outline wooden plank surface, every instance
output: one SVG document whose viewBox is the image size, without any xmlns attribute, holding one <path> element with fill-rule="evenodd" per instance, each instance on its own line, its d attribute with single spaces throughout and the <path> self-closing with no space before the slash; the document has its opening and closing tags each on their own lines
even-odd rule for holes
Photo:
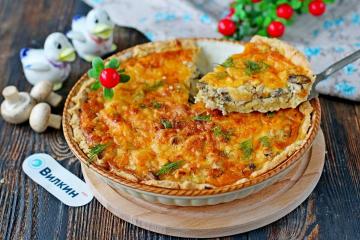
<svg viewBox="0 0 360 240">
<path fill-rule="evenodd" d="M 18 126 L 9 125 L 0 118 L 0 239 L 133 239 L 177 239 L 144 230 L 116 218 L 95 200 L 81 208 L 70 208 L 61 203 L 39 186 L 26 177 L 21 168 L 22 161 L 29 155 L 36 152 L 45 152 L 60 160 L 60 163 L 76 175 L 81 176 L 80 165 L 68 148 L 61 131 L 50 130 L 40 135 L 33 132 L 26 123 Z M 307 201 L 287 216 L 272 224 L 254 231 L 230 237 L 225 239 L 360 239 L 360 105 L 354 103 L 327 97 L 321 97 L 323 112 L 322 126 L 327 146 L 327 153 L 324 171 L 318 185 Z M 0 0 L 0 90 L 13 83 L 21 90 L 29 91 L 31 87 L 25 80 L 21 68 L 18 53 L 22 47 L 41 47 L 46 36 L 53 31 L 66 32 L 70 27 L 72 15 L 83 14 L 90 9 L 79 0 L 31 0 Z M 120 50 L 133 45 L 147 41 L 143 35 L 133 29 L 118 28 L 115 38 Z M 64 96 L 79 77 L 89 68 L 90 64 L 78 59 L 72 66 L 71 76 L 59 93 Z M 63 106 L 59 106 L 54 112 L 61 113 Z"/>
</svg>

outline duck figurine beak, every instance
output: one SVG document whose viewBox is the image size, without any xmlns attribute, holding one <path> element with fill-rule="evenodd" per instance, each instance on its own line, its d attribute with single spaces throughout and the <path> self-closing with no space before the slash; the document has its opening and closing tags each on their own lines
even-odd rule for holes
<svg viewBox="0 0 360 240">
<path fill-rule="evenodd" d="M 65 49 L 61 51 L 59 56 L 59 60 L 63 62 L 70 62 L 74 61 L 76 57 L 75 50 L 72 48 L 65 48 Z"/>
<path fill-rule="evenodd" d="M 105 24 L 100 24 L 96 26 L 92 32 L 94 35 L 103 39 L 107 39 L 112 35 L 113 31 L 113 27 L 110 26 Z"/>
</svg>

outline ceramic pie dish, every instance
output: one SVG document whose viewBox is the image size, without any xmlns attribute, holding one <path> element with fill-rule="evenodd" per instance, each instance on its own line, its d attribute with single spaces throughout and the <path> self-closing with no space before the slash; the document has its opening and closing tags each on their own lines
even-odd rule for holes
<svg viewBox="0 0 360 240">
<path fill-rule="evenodd" d="M 148 142 L 140 146 L 134 147 L 139 136 L 132 136 L 127 143 L 134 141 L 131 148 L 130 161 L 127 157 L 129 169 L 121 170 L 123 166 L 117 165 L 120 161 L 112 161 L 113 158 L 122 159 L 127 153 L 121 154 L 121 149 L 113 147 L 93 163 L 89 163 L 89 146 L 92 139 L 110 139 L 116 145 L 127 137 L 115 137 L 120 132 L 116 124 L 100 133 L 94 138 L 85 138 L 93 135 L 94 126 L 84 124 L 86 111 L 93 112 L 96 117 L 101 116 L 100 110 L 90 107 L 90 110 L 83 110 L 84 102 L 99 99 L 96 93 L 90 93 L 91 80 L 86 73 L 75 85 L 70 92 L 66 100 L 63 117 L 63 126 L 64 134 L 70 148 L 83 165 L 91 169 L 104 181 L 116 190 L 125 192 L 148 201 L 171 205 L 190 206 L 213 205 L 245 197 L 270 185 L 285 176 L 306 151 L 310 148 L 319 128 L 321 112 L 319 102 L 316 98 L 295 109 L 283 110 L 275 113 L 274 121 L 278 119 L 278 131 L 286 129 L 285 123 L 298 126 L 294 131 L 289 130 L 290 136 L 295 130 L 296 136 L 284 147 L 275 146 L 280 137 L 275 134 L 269 135 L 274 141 L 273 154 L 261 159 L 256 158 L 259 146 L 266 145 L 262 142 L 264 136 L 256 135 L 256 140 L 244 140 L 244 134 L 233 120 L 246 119 L 252 122 L 272 117 L 256 113 L 251 120 L 248 115 L 232 115 L 225 117 L 215 111 L 205 110 L 201 104 L 185 107 L 189 111 L 182 115 L 196 114 L 192 117 L 179 122 L 193 123 L 197 130 L 201 124 L 201 132 L 196 132 L 195 136 L 208 136 L 207 140 L 202 142 L 198 139 L 187 145 L 195 148 L 193 154 L 184 150 L 171 152 L 168 156 L 171 160 L 164 159 L 164 152 L 169 152 L 169 147 L 157 153 L 159 143 L 150 151 L 156 151 L 152 158 L 145 157 L 145 170 L 150 172 L 152 176 L 144 175 L 143 179 L 141 173 L 144 168 L 138 169 L 144 162 L 139 162 L 139 148 L 143 152 L 155 144 Z M 209 72 L 214 64 L 225 61 L 228 56 L 243 51 L 244 47 L 242 43 L 215 39 L 184 39 L 172 41 L 145 44 L 128 49 L 118 53 L 113 56 L 124 62 L 134 82 L 138 81 L 144 74 L 149 78 L 147 70 L 138 76 L 131 70 L 133 65 L 144 62 L 143 58 L 156 53 L 169 51 L 168 46 L 190 49 L 195 45 L 199 52 L 193 66 L 183 59 L 172 71 L 187 73 L 186 78 L 193 77 L 197 72 L 204 73 Z M 230 149 L 228 154 L 219 153 L 217 161 L 231 162 L 228 169 L 224 168 L 219 172 L 219 167 L 210 162 L 212 168 L 209 172 L 208 158 L 202 162 L 206 166 L 199 170 L 206 170 L 205 174 L 195 174 L 193 168 L 188 167 L 198 153 L 194 146 L 198 143 L 208 141 L 207 146 L 225 147 L 224 151 L 236 146 L 236 150 Z M 150 122 L 145 123 L 146 131 L 141 131 L 141 126 L 136 127 L 136 131 L 145 134 L 157 131 L 167 136 L 171 132 L 175 132 L 179 138 L 175 142 L 172 135 L 171 144 L 182 145 L 182 140 L 187 141 L 186 135 L 180 135 L 188 128 L 184 127 L 172 118 L 165 124 L 162 116 L 160 126 Z M 165 98 L 159 98 L 164 101 L 156 104 L 152 101 L 146 103 L 146 97 L 142 96 L 142 102 L 138 102 L 136 111 L 131 111 L 132 115 L 136 115 L 142 112 L 154 112 L 161 115 L 173 111 L 174 107 L 166 108 Z M 139 85 L 130 86 L 120 90 L 125 96 L 116 98 L 113 103 L 101 103 L 107 114 L 114 112 L 114 106 L 124 105 L 124 109 L 133 108 L 126 105 L 127 94 L 138 89 Z M 164 78 L 165 83 L 161 84 L 160 88 L 157 93 L 151 93 L 152 98 L 164 95 L 167 89 L 176 90 L 181 94 L 181 86 L 177 87 L 177 81 Z M 161 166 L 182 162 L 181 165 L 162 175 Z M 260 130 L 273 132 L 271 127 L 274 123 L 270 118 L 271 124 L 258 125 Z M 169 61 L 175 61 L 183 56 L 178 53 L 170 56 Z M 154 61 L 147 67 L 155 69 L 159 65 L 158 60 Z M 241 175 L 235 175 L 232 169 L 240 168 Z M 189 91 L 190 86 L 186 82 L 182 85 L 184 90 Z M 111 166 L 115 165 L 115 170 L 106 165 L 106 157 Z M 152 162 L 151 168 L 158 170 L 149 171 L 148 162 Z M 216 150 L 206 148 L 203 152 L 208 153 Z M 170 95 L 170 99 L 177 99 L 177 95 Z M 244 161 L 237 162 L 236 157 L 241 157 Z M 132 159 L 137 160 L 136 164 L 130 165 Z M 144 86 L 149 90 L 149 84 L 145 82 Z M 258 132 L 256 126 L 250 131 Z M 122 121 L 117 114 L 117 123 Z M 188 169 L 192 170 L 191 181 Z M 169 79 L 176 73 L 170 72 Z M 183 66 L 193 70 L 188 72 Z M 169 81 L 175 86 L 167 86 Z M 113 156 L 108 152 L 117 152 Z M 151 139 L 159 139 L 153 135 Z M 126 117 L 124 112 L 120 117 Z M 262 147 L 261 151 L 269 149 Z M 231 131 L 227 128 L 232 125 Z M 200 109 L 201 114 L 196 111 Z M 126 143 L 122 142 L 121 147 Z M 299 121 L 295 119 L 301 117 Z"/>
</svg>

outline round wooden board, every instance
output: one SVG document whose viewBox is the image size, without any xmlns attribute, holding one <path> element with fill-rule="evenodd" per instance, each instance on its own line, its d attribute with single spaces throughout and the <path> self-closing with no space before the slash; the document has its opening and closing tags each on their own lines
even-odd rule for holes
<svg viewBox="0 0 360 240">
<path fill-rule="evenodd" d="M 315 140 L 311 149 L 307 152 L 290 173 L 281 180 L 273 185 L 245 198 L 226 203 L 213 206 L 191 207 L 184 207 L 170 206 L 150 203 L 133 197 L 123 192 L 119 193 L 102 181 L 91 171 L 86 167 L 82 166 L 82 171 L 85 179 L 92 190 L 95 197 L 103 206 L 119 218 L 145 229 L 164 234 L 182 237 L 195 237 L 202 238 L 226 236 L 240 233 L 256 229 L 271 223 L 281 218 L 292 211 L 304 201 L 308 197 L 315 187 L 321 175 L 324 166 L 325 150 L 324 136 L 321 130 Z"/>
</svg>

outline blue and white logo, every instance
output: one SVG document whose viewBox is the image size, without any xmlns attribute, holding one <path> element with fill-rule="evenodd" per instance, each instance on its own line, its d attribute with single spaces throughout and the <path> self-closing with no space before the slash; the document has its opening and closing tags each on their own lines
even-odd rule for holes
<svg viewBox="0 0 360 240">
<path fill-rule="evenodd" d="M 44 164 L 43 160 L 42 160 L 38 158 L 35 158 L 30 161 L 29 162 L 29 166 L 32 168 L 37 169 L 41 168 Z"/>
<path fill-rule="evenodd" d="M 83 181 L 66 169 L 53 158 L 49 155 L 44 153 L 37 153 L 32 155 L 31 155 L 25 159 L 22 165 L 23 171 L 34 181 L 43 187 L 66 205 L 74 207 L 82 206 L 90 202 L 93 198 L 91 191 L 84 181 Z"/>
</svg>

